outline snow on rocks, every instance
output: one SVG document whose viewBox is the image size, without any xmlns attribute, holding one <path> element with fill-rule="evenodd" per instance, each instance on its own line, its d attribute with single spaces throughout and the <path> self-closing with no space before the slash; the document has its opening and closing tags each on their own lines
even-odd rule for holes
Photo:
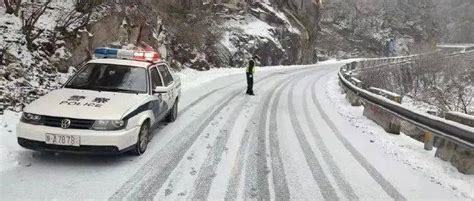
<svg viewBox="0 0 474 201">
<path fill-rule="evenodd" d="M 263 3 L 260 4 L 260 5 L 270 12 L 272 13 L 279 18 L 285 23 L 285 25 L 290 32 L 298 34 L 301 34 L 300 30 L 299 30 L 293 26 L 292 25 L 286 16 L 283 12 L 277 10 L 271 6 L 271 3 L 267 2 Z"/>
<path fill-rule="evenodd" d="M 35 51 L 30 51 L 27 47 L 25 36 L 22 32 L 22 20 L 18 17 L 5 13 L 5 8 L 0 7 L 0 15 L 3 15 L 0 19 L 0 49 L 2 56 L 0 63 L 1 73 L 0 85 L 5 86 L 2 90 L 4 97 L 11 109 L 20 111 L 24 103 L 28 103 L 51 90 L 61 86 L 58 82 L 61 78 L 61 73 L 57 73 L 55 69 L 50 62 L 54 60 L 59 60 L 68 55 L 66 50 L 60 48 L 56 53 L 52 60 L 48 60 L 47 54 L 40 48 Z M 53 8 L 41 16 L 37 24 L 36 28 L 44 30 L 44 33 L 49 33 L 53 31 L 58 10 L 63 10 L 60 8 L 65 8 L 66 3 L 58 1 L 50 6 Z M 43 44 L 49 39 L 43 34 L 33 43 Z M 64 41 L 57 41 L 58 44 L 64 43 Z"/>
<path fill-rule="evenodd" d="M 298 26 L 293 25 L 284 13 L 272 6 L 272 4 L 265 2 L 259 2 L 249 9 L 249 13 L 245 14 L 234 14 L 226 16 L 226 21 L 221 25 L 223 30 L 225 30 L 219 43 L 232 55 L 226 60 L 230 60 L 229 66 L 240 66 L 245 63 L 245 59 L 250 58 L 253 54 L 257 54 L 262 60 L 261 62 L 266 65 L 274 65 L 294 63 L 302 58 L 296 51 L 301 48 L 298 46 L 305 40 Z"/>
<path fill-rule="evenodd" d="M 224 27 L 225 26 L 232 29 L 236 29 L 242 31 L 243 34 L 250 36 L 258 37 L 264 41 L 266 38 L 266 40 L 270 40 L 275 43 L 277 47 L 282 48 L 282 47 L 278 40 L 274 35 L 272 31 L 274 28 L 265 22 L 257 18 L 252 16 L 249 16 L 242 19 L 236 20 L 232 19 L 225 23 Z M 234 35 L 237 32 L 233 32 Z"/>
<path fill-rule="evenodd" d="M 5 51 L 3 56 L 5 60 L 10 59 L 21 59 L 21 61 L 24 65 L 33 64 L 33 57 L 29 51 L 27 50 L 25 45 L 26 43 L 21 31 L 21 23 L 22 25 L 21 19 L 13 15 L 5 14 L 5 8 L 0 7 L 0 13 L 2 16 L 0 19 L 0 50 Z"/>
<path fill-rule="evenodd" d="M 438 109 L 437 107 L 424 102 L 418 101 L 408 96 L 404 96 L 403 98 L 402 105 L 413 110 L 419 111 L 424 113 L 430 111 L 438 111 Z"/>
</svg>

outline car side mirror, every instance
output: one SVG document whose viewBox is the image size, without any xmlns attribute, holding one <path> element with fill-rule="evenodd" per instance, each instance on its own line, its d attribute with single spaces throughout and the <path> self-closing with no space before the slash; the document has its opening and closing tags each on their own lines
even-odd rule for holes
<svg viewBox="0 0 474 201">
<path fill-rule="evenodd" d="M 162 86 L 158 86 L 152 91 L 155 93 L 167 93 L 168 91 L 167 87 Z"/>
</svg>

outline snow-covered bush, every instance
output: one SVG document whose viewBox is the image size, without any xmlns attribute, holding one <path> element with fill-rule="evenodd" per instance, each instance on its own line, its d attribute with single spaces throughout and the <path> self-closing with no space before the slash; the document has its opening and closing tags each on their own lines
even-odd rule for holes
<svg viewBox="0 0 474 201">
<path fill-rule="evenodd" d="M 390 65 L 386 65 L 362 70 L 360 74 L 361 80 L 368 86 L 381 88 L 398 93 L 404 96 L 409 96 L 411 99 L 431 104 L 437 107 L 439 112 L 456 111 L 468 114 L 474 114 L 474 68 L 472 61 L 474 60 L 474 54 L 471 53 L 460 56 L 448 57 L 439 53 L 434 53 L 420 56 L 411 63 Z"/>
</svg>

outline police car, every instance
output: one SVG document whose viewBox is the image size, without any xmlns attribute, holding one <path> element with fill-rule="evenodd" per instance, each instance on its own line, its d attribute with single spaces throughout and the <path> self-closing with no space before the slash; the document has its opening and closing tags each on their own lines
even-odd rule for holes
<svg viewBox="0 0 474 201">
<path fill-rule="evenodd" d="M 172 122 L 176 120 L 178 112 L 178 105 L 181 93 L 181 83 L 179 77 L 171 73 L 168 64 L 159 59 L 159 54 L 155 52 L 124 50 L 108 48 L 96 48 L 95 53 L 95 58 L 83 66 L 61 89 L 53 91 L 26 106 L 20 122 L 17 127 L 18 143 L 25 148 L 43 151 L 83 153 L 121 153 L 130 151 L 137 155 L 141 155 L 146 151 L 151 132 L 156 124 L 162 120 Z"/>
</svg>

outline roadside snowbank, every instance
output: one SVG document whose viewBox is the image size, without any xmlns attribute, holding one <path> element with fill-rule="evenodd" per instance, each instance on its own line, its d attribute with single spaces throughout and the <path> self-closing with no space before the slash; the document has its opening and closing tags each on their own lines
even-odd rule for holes
<svg viewBox="0 0 474 201">
<path fill-rule="evenodd" d="M 426 176 L 430 181 L 453 191 L 457 194 L 470 199 L 474 199 L 474 175 L 465 175 L 458 172 L 456 168 L 449 163 L 435 157 L 436 147 L 431 151 L 424 150 L 423 144 L 403 134 L 396 136 L 387 133 L 379 126 L 372 121 L 363 116 L 363 107 L 352 107 L 347 101 L 344 94 L 341 94 L 337 76 L 332 76 L 327 83 L 326 94 L 338 108 L 338 113 L 349 121 L 354 126 L 363 129 L 365 134 L 369 135 L 373 142 L 381 146 L 384 153 L 396 160 L 404 164 L 417 171 L 420 171 L 422 175 Z M 412 107 L 420 109 L 419 107 L 414 106 Z"/>
</svg>

